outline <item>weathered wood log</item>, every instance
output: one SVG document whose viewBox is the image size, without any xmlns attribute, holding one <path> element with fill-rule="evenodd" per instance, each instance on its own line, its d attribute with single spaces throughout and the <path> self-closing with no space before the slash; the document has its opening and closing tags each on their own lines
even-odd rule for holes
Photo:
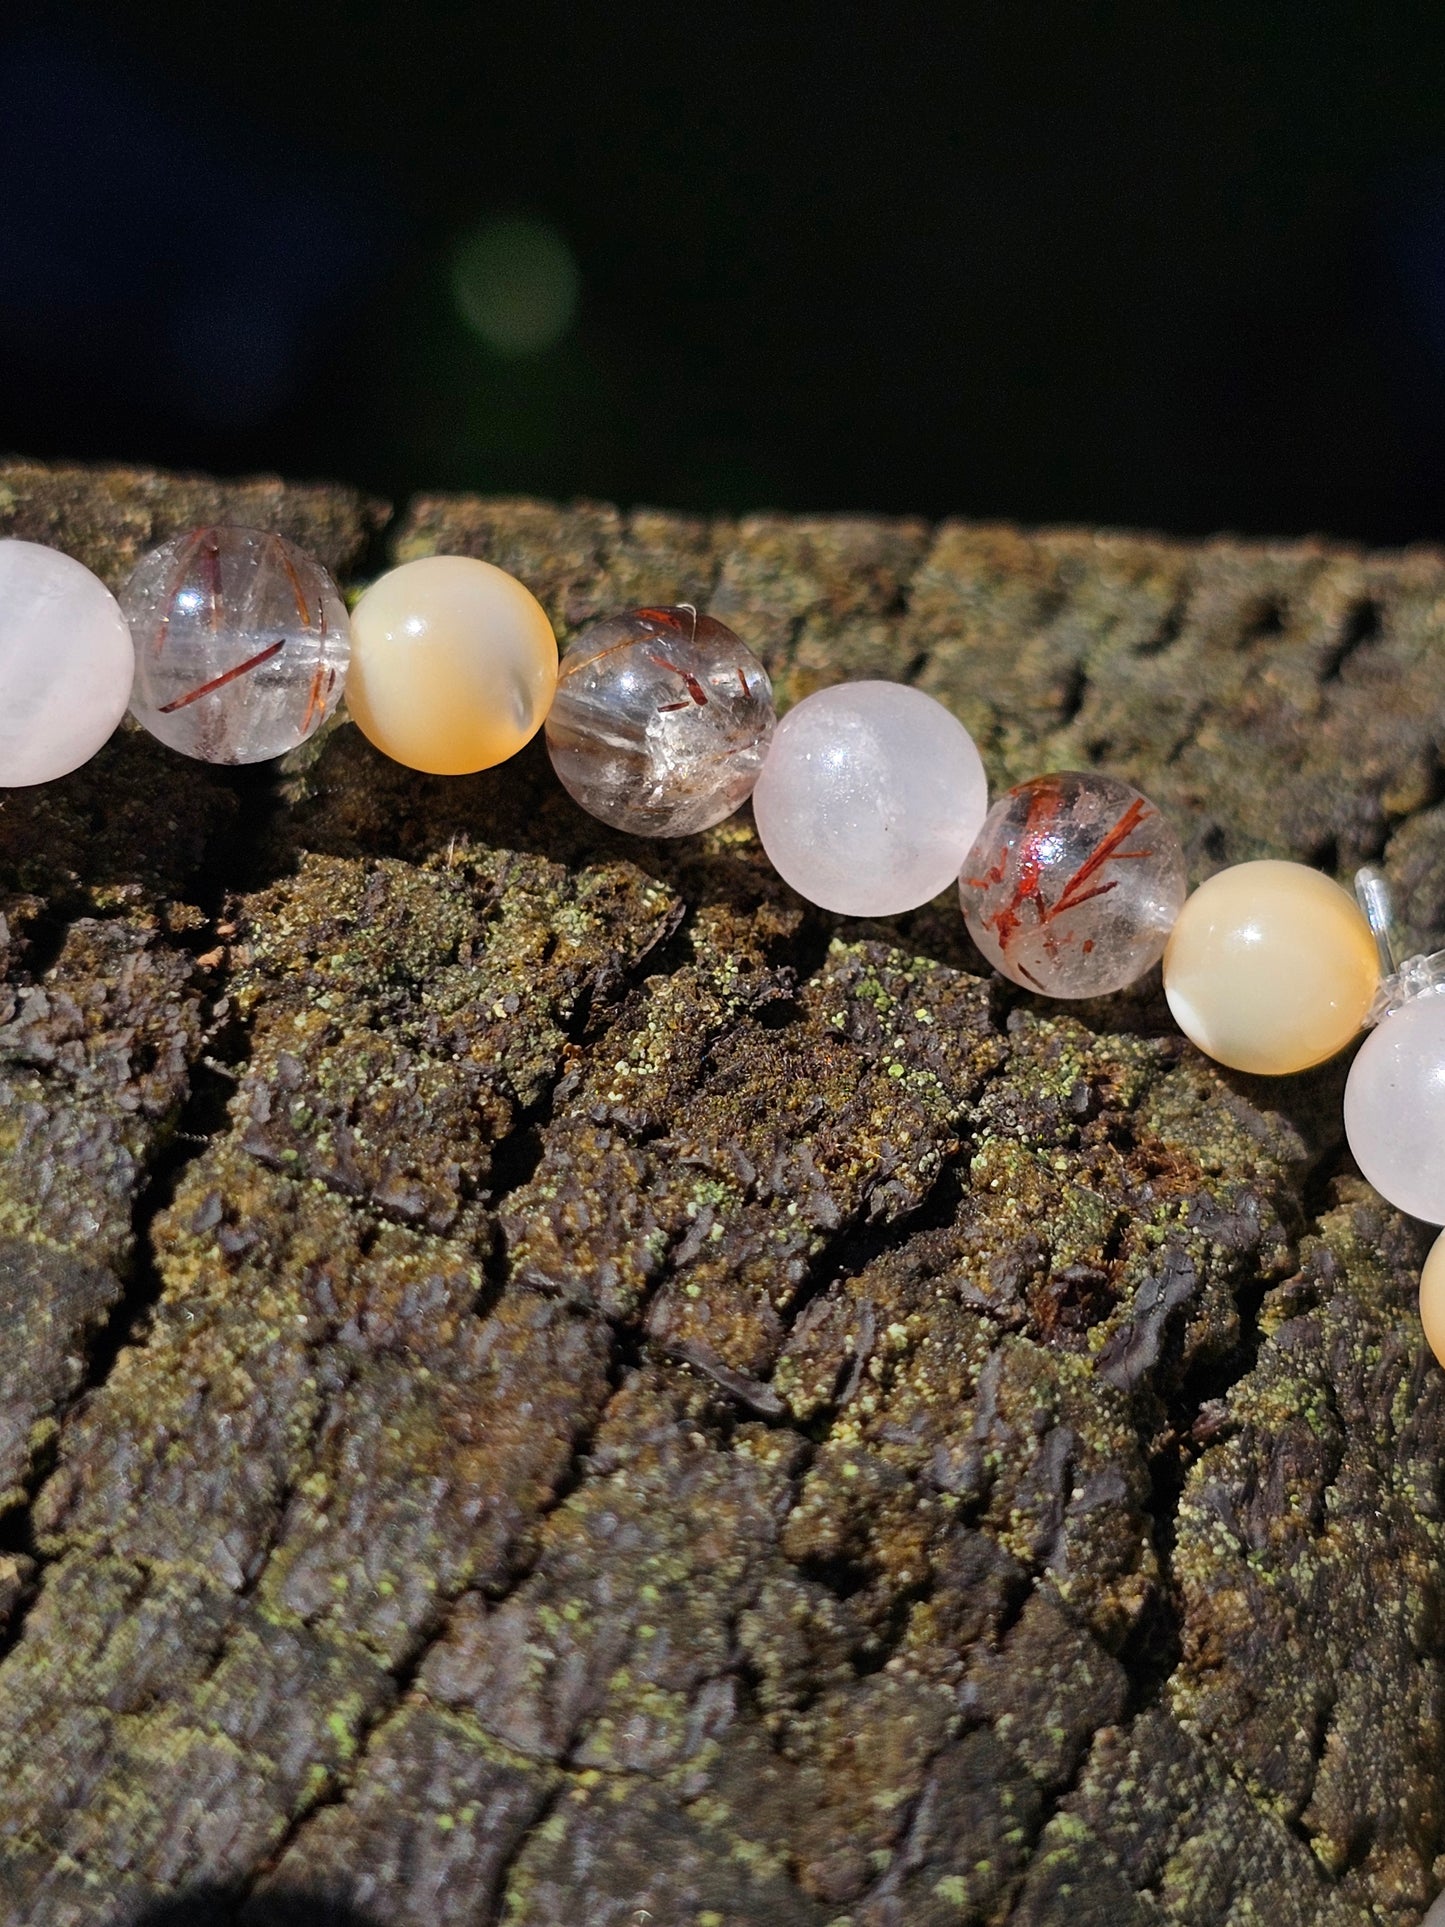
<svg viewBox="0 0 1445 1927">
<path fill-rule="evenodd" d="M 125 732 L 86 770 L 0 805 L 0 1489 L 0 1912 L 18 1923 L 109 1923 L 208 1882 L 212 1917 L 262 1921 L 280 1893 L 332 1895 L 399 1927 L 959 1927 L 973 1922 L 1411 1927 L 1445 1877 L 1441 1585 L 1445 1380 L 1423 1351 L 1412 1298 L 1423 1239 L 1354 1177 L 1339 1144 L 1340 1067 L 1274 1085 L 1221 1074 L 1177 1037 L 1154 984 L 1086 1008 L 1045 1004 L 986 978 L 948 902 L 885 926 L 811 913 L 770 874 L 745 817 L 679 846 L 613 838 L 571 806 L 536 749 L 488 777 L 437 782 L 384 763 L 344 724 L 292 770 L 228 777 Z M 0 530 L 59 543 L 115 582 L 145 545 L 203 517 L 278 525 L 353 581 L 393 556 L 463 549 L 519 572 L 566 632 L 637 600 L 704 603 L 757 646 L 787 698 L 842 675 L 909 678 L 948 701 L 977 735 L 995 779 L 1099 763 L 1139 783 L 1176 817 L 1197 874 L 1253 854 L 1386 863 L 1417 944 L 1445 933 L 1445 556 L 854 519 L 709 521 L 517 502 L 423 500 L 392 526 L 353 492 L 12 466 L 0 470 Z"/>
</svg>

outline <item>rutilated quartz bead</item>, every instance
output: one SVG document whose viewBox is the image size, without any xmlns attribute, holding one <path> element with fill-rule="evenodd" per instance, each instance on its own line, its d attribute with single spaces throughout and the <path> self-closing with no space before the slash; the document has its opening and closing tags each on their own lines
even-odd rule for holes
<svg viewBox="0 0 1445 1927">
<path fill-rule="evenodd" d="M 939 702 L 910 686 L 881 681 L 858 681 L 828 687 L 805 698 L 780 720 L 753 795 L 754 816 L 764 849 L 778 872 L 801 896 L 826 909 L 856 917 L 888 916 L 916 908 L 953 884 L 987 812 L 987 785 L 981 758 L 968 732 Z"/>
<path fill-rule="evenodd" d="M 1127 783 L 1099 774 L 1066 772 L 1036 778 L 1015 787 L 993 805 L 959 875 L 960 902 L 969 932 L 984 957 L 1013 982 L 1056 998 L 1105 995 L 1132 983 L 1159 960 L 1187 893 L 1185 861 L 1178 838 L 1153 803 Z"/>
<path fill-rule="evenodd" d="M 8 537 L 0 541 L 0 786 L 32 785 L 60 778 L 92 758 L 124 717 L 132 686 L 135 659 L 130 633 L 116 600 L 92 571 L 59 550 Z"/>
<path fill-rule="evenodd" d="M 1219 871 L 1189 897 L 1175 924 L 1164 957 L 1164 987 L 1169 1006 L 1181 1029 L 1202 1051 L 1229 1067 L 1257 1074 L 1278 1075 L 1301 1071 L 1332 1057 L 1359 1033 L 1379 984 L 1380 964 L 1374 936 L 1354 898 L 1323 873 L 1298 863 L 1265 858 Z"/>
<path fill-rule="evenodd" d="M 558 665 L 555 637 L 544 610 L 522 583 L 494 565 L 464 556 L 430 556 L 407 562 L 381 576 L 364 594 L 352 613 L 352 660 L 346 699 L 351 717 L 376 747 L 399 763 L 431 774 L 457 775 L 492 767 L 517 753 L 542 726 L 554 694 Z"/>
<path fill-rule="evenodd" d="M 232 527 L 205 527 L 177 536 L 143 556 L 121 593 L 121 604 L 134 638 L 136 667 L 131 714 L 169 748 L 216 764 L 247 764 L 276 757 L 300 745 L 319 728 L 340 701 L 349 657 L 348 614 L 336 584 L 317 561 L 277 532 Z"/>
<path fill-rule="evenodd" d="M 546 724 L 548 751 L 560 781 L 580 806 L 615 828 L 641 835 L 678 836 L 705 830 L 733 813 L 753 790 L 775 723 L 769 678 L 763 666 L 730 628 L 688 606 L 639 609 L 595 623 L 573 641 L 562 658 L 555 697 Z"/>
</svg>

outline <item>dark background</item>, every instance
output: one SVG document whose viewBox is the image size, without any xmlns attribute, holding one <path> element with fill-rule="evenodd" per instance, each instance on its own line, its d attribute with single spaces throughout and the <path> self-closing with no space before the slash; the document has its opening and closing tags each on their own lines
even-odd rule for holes
<svg viewBox="0 0 1445 1927">
<path fill-rule="evenodd" d="M 17 452 L 348 478 L 395 497 L 419 486 L 584 495 L 678 507 L 911 511 L 1404 540 L 1445 537 L 1445 6 L 1212 0 L 1210 4 L 872 6 L 356 4 L 356 0 L 164 0 L 137 9 L 17 0 L 0 23 L 0 446 Z"/>
</svg>

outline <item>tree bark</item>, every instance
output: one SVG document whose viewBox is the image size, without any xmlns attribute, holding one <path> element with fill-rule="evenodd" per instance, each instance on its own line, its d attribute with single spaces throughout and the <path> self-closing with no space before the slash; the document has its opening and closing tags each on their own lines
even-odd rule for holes
<svg viewBox="0 0 1445 1927">
<path fill-rule="evenodd" d="M 1278 1083 L 1221 1073 L 1174 1032 L 1154 981 L 1096 1005 L 1050 1005 L 988 979 L 950 902 L 870 926 L 810 911 L 771 874 L 744 815 L 677 845 L 616 838 L 570 805 L 538 747 L 484 777 L 432 780 L 387 763 L 344 723 L 279 771 L 220 773 L 124 730 L 87 769 L 0 805 L 0 1891 L 7 1920 L 98 1927 L 209 1882 L 211 1918 L 262 1922 L 284 1894 L 329 1895 L 395 1927 L 1054 1927 L 1054 1923 L 1412 1927 L 1445 1877 L 1440 1575 L 1445 1379 L 1423 1348 L 1413 1299 L 1425 1235 L 1368 1191 L 1340 1147 L 1341 1065 Z M 117 584 L 144 547 L 202 519 L 279 526 L 353 584 L 396 557 L 463 550 L 519 573 L 567 634 L 637 602 L 696 601 L 739 630 L 789 699 L 842 676 L 907 679 L 945 700 L 975 733 L 997 784 L 1053 768 L 1103 766 L 1147 789 L 1182 831 L 1195 877 L 1252 855 L 1294 856 L 1339 873 L 1383 859 L 1416 948 L 1445 933 L 1445 556 L 857 518 L 704 520 L 591 506 L 431 498 L 393 520 L 351 491 L 15 465 L 0 468 L 0 531 L 58 544 Z"/>
</svg>

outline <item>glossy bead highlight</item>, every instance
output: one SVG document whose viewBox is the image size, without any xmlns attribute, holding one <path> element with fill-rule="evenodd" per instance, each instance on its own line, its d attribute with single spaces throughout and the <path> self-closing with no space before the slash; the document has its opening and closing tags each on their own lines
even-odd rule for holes
<svg viewBox="0 0 1445 1927">
<path fill-rule="evenodd" d="M 1383 1019 L 1366 1039 L 1351 1066 L 1344 1097 L 1344 1124 L 1350 1149 L 1365 1177 L 1391 1204 L 1430 1223 L 1445 1224 L 1445 993 L 1433 992 L 1407 1002 Z"/>
<path fill-rule="evenodd" d="M 560 782 L 584 809 L 615 828 L 641 835 L 678 836 L 701 831 L 731 815 L 751 794 L 775 725 L 770 682 L 764 667 L 732 630 L 689 606 L 640 609 L 599 622 L 574 639 L 562 659 L 556 693 L 546 724 L 548 750 Z"/>
<path fill-rule="evenodd" d="M 462 556 L 432 556 L 408 562 L 380 577 L 365 593 L 352 613 L 352 661 L 347 690 L 348 711 L 369 740 L 386 755 L 409 767 L 435 774 L 465 774 L 494 766 L 518 752 L 544 723 L 556 687 L 558 660 L 554 634 L 543 608 L 517 578 L 486 562 Z"/>
<path fill-rule="evenodd" d="M 1053 997 L 1076 998 L 1108 994 L 1132 983 L 1159 960 L 1187 893 L 1185 861 L 1178 838 L 1152 802 L 1125 782 L 1093 773 L 1065 772 L 1030 780 L 996 801 L 965 862 L 959 881 L 960 902 L 969 932 L 984 957 L 1014 983 Z"/>
<path fill-rule="evenodd" d="M 116 599 L 90 570 L 59 550 L 7 537 L 0 540 L 0 786 L 34 785 L 62 777 L 90 759 L 102 747 L 125 715 L 135 671 L 131 635 Z"/>
<path fill-rule="evenodd" d="M 318 729 L 341 700 L 350 653 L 348 617 L 340 591 L 321 564 L 277 532 L 207 526 L 176 537 L 144 556 L 122 591 L 121 602 L 135 643 L 136 675 L 130 710 L 147 731 L 172 748 L 203 761 L 234 766 L 271 759 L 296 748 Z"/>
<path fill-rule="evenodd" d="M 1177 919 L 1164 956 L 1164 985 L 1169 1006 L 1182 1031 L 1204 1052 L 1227 1066 L 1255 1074 L 1280 1075 L 1304 1070 L 1335 1055 L 1359 1033 L 1379 984 L 1379 962 L 1375 939 L 1354 898 L 1330 878 L 1299 863 L 1261 859 L 1220 871 L 1191 895 Z"/>
<path fill-rule="evenodd" d="M 806 899 L 826 909 L 853 916 L 888 916 L 916 908 L 953 885 L 987 811 L 986 774 L 971 736 L 943 705 L 910 686 L 878 681 L 861 681 L 832 686 L 807 697 L 780 720 L 752 800 L 756 823 L 766 853 L 782 877 Z"/>
</svg>

